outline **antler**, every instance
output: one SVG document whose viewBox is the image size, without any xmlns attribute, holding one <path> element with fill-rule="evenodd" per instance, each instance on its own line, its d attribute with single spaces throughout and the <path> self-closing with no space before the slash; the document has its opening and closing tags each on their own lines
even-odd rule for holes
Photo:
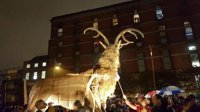
<svg viewBox="0 0 200 112">
<path fill-rule="evenodd" d="M 98 33 L 95 37 L 94 35 L 93 38 L 97 38 L 99 35 L 103 37 L 104 40 L 107 45 L 111 45 L 110 44 L 106 36 L 101 32 L 97 29 L 93 27 L 88 27 L 90 28 L 86 28 L 84 31 L 84 35 L 88 30 L 95 31 Z M 102 42 L 101 44 L 103 44 Z"/>
<path fill-rule="evenodd" d="M 118 45 L 121 46 L 120 48 L 125 45 L 127 45 L 131 43 L 135 43 L 132 41 L 130 41 L 126 39 L 124 35 L 125 33 L 129 33 L 135 36 L 137 40 L 138 38 L 136 33 L 139 33 L 144 39 L 144 34 L 140 31 L 136 29 L 132 28 L 128 28 L 126 29 L 125 29 L 118 34 L 116 38 L 114 43 L 116 44 L 120 44 Z M 121 43 L 121 41 L 119 41 L 120 37 L 122 37 L 122 39 L 127 43 Z"/>
</svg>

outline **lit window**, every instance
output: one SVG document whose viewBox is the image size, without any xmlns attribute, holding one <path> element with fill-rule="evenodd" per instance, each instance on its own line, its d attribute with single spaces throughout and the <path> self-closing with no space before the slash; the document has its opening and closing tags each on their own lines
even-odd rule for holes
<svg viewBox="0 0 200 112">
<path fill-rule="evenodd" d="M 28 80 L 29 80 L 30 73 L 26 73 L 25 79 Z"/>
<path fill-rule="evenodd" d="M 34 67 L 38 67 L 38 63 L 36 63 L 35 62 Z"/>
<path fill-rule="evenodd" d="M 137 10 L 134 11 L 133 19 L 134 23 L 139 23 L 140 21 L 140 17 L 138 13 L 137 14 Z"/>
<path fill-rule="evenodd" d="M 190 22 L 186 21 L 184 23 L 185 31 L 187 39 L 193 39 L 193 33 L 192 28 L 190 24 Z"/>
<path fill-rule="evenodd" d="M 38 73 L 36 72 L 34 72 L 33 77 L 33 78 L 35 81 L 38 77 Z"/>
<path fill-rule="evenodd" d="M 58 32 L 56 33 L 58 33 L 58 37 L 63 36 L 63 28 L 58 28 Z"/>
<path fill-rule="evenodd" d="M 46 75 L 46 71 L 42 71 L 41 79 L 45 79 Z"/>
<path fill-rule="evenodd" d="M 28 64 L 27 63 L 26 68 L 30 68 L 30 64 Z"/>
<path fill-rule="evenodd" d="M 193 60 L 192 62 L 192 66 L 195 67 L 200 67 L 200 63 L 199 60 Z"/>
<path fill-rule="evenodd" d="M 192 63 L 192 66 L 195 67 L 200 67 L 200 62 L 199 61 L 198 54 L 196 53 L 191 53 L 190 55 Z"/>
<path fill-rule="evenodd" d="M 43 67 L 46 66 L 46 62 L 43 62 L 42 65 Z"/>
<path fill-rule="evenodd" d="M 163 14 L 163 10 L 159 7 L 157 7 L 156 10 L 156 15 L 157 19 L 163 19 L 164 15 Z"/>
<path fill-rule="evenodd" d="M 93 22 L 93 26 L 94 28 L 98 29 L 98 19 L 96 17 Z"/>
<path fill-rule="evenodd" d="M 188 50 L 191 51 L 195 51 L 196 50 L 196 46 L 194 45 L 192 45 L 188 47 Z"/>
<path fill-rule="evenodd" d="M 114 14 L 112 20 L 112 22 L 113 26 L 117 26 L 118 24 L 118 19 L 116 14 Z"/>
<path fill-rule="evenodd" d="M 189 21 L 185 21 L 184 23 L 184 27 L 190 27 L 191 26 Z"/>
</svg>

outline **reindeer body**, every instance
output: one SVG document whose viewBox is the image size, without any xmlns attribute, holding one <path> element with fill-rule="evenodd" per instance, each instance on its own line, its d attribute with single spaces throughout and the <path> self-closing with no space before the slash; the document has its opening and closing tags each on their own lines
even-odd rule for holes
<svg viewBox="0 0 200 112">
<path fill-rule="evenodd" d="M 29 109 L 32 111 L 34 107 L 35 102 L 38 100 L 42 99 L 45 101 L 49 100 L 52 95 L 57 96 L 57 98 L 60 102 L 59 104 L 63 106 L 64 107 L 69 108 L 69 102 L 72 101 L 79 100 L 83 101 L 84 96 L 85 97 L 91 102 L 91 106 L 98 111 L 101 111 L 101 108 L 102 104 L 106 105 L 106 102 L 107 98 L 115 92 L 116 84 L 119 79 L 118 73 L 117 73 L 119 66 L 120 68 L 119 56 L 120 56 L 119 52 L 120 48 L 132 42 L 127 40 L 124 36 L 124 33 L 128 32 L 136 36 L 136 35 L 133 31 L 137 32 L 143 35 L 139 30 L 133 29 L 132 28 L 126 29 L 119 33 L 119 34 L 116 39 L 114 44 L 110 44 L 106 37 L 99 31 L 97 29 L 93 28 L 88 28 L 83 32 L 85 33 L 89 30 L 96 31 L 99 35 L 93 37 L 95 38 L 99 36 L 100 34 L 104 39 L 106 45 L 101 42 L 100 43 L 105 49 L 96 66 L 92 69 L 86 70 L 88 71 L 78 74 L 69 74 L 73 76 L 69 77 L 61 78 L 55 78 L 42 80 L 35 84 L 30 93 L 29 100 Z M 120 36 L 127 43 L 121 43 L 121 40 L 119 41 Z M 48 101 L 49 102 L 55 102 L 55 97 L 54 100 Z M 70 94 L 65 94 L 69 91 Z"/>
</svg>

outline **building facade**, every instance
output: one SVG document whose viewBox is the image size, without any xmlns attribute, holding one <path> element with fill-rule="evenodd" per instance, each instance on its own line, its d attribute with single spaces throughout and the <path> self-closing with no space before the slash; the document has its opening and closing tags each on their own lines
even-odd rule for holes
<svg viewBox="0 0 200 112">
<path fill-rule="evenodd" d="M 4 98 L 5 94 L 3 93 L 5 93 L 4 88 L 4 83 L 8 81 L 20 79 L 23 79 L 23 69 L 19 67 L 17 68 L 12 68 L 4 69 L 0 70 L 0 109 L 4 103 Z"/>
<path fill-rule="evenodd" d="M 187 72 L 200 67 L 199 59 L 200 25 L 200 0 L 154 0 L 150 1 L 146 0 L 137 0 L 128 2 L 106 7 L 65 15 L 51 18 L 51 36 L 49 41 L 48 54 L 49 57 L 48 62 L 48 71 L 49 77 L 55 77 L 64 76 L 70 72 L 82 72 L 93 67 L 96 63 L 103 50 L 98 42 L 101 38 L 92 39 L 95 33 L 91 33 L 83 34 L 84 29 L 91 27 L 97 28 L 107 36 L 110 42 L 113 42 L 118 33 L 124 29 L 130 27 L 136 28 L 144 33 L 145 38 L 134 39 L 134 38 L 128 35 L 126 36 L 130 40 L 134 40 L 136 44 L 132 44 L 125 47 L 120 51 L 121 55 L 120 59 L 121 63 L 121 67 L 119 70 L 121 80 L 127 84 L 126 88 L 131 88 L 134 84 L 135 86 L 134 90 L 142 87 L 135 85 L 141 85 L 145 82 L 152 84 L 152 72 L 153 70 L 159 89 L 161 83 L 166 80 L 172 80 L 167 77 L 173 77 L 175 73 L 179 79 L 190 80 L 193 82 L 194 78 L 192 76 L 194 72 Z M 55 65 L 60 65 L 61 70 L 54 70 Z M 194 73 L 199 77 L 198 73 Z M 169 84 L 177 84 L 173 82 Z M 131 87 L 127 86 L 131 85 Z"/>
<path fill-rule="evenodd" d="M 44 56 L 37 56 L 30 60 L 24 62 L 23 69 L 24 79 L 31 81 L 37 81 L 35 80 L 45 79 L 46 77 L 47 64 L 48 56 L 46 55 L 42 55 Z"/>
</svg>

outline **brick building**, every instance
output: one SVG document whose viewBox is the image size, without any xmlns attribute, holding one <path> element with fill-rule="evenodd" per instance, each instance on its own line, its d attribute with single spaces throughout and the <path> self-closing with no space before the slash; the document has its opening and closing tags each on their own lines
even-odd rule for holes
<svg viewBox="0 0 200 112">
<path fill-rule="evenodd" d="M 24 62 L 23 69 L 24 79 L 31 81 L 35 81 L 41 79 L 45 79 L 46 77 L 47 63 L 48 57 L 47 55 L 43 55 L 41 56 L 37 56 L 30 60 Z"/>
<path fill-rule="evenodd" d="M 60 16 L 54 17 L 51 20 L 51 36 L 49 41 L 48 56 L 49 56 L 48 63 L 48 71 L 49 77 L 56 76 L 65 76 L 66 73 L 71 72 L 82 72 L 94 66 L 103 49 L 99 45 L 98 41 L 103 39 L 101 38 L 93 39 L 92 36 L 96 34 L 91 33 L 83 34 L 84 29 L 92 26 L 97 28 L 107 36 L 110 42 L 113 42 L 118 33 L 122 30 L 129 27 L 137 28 L 144 33 L 145 37 L 144 39 L 138 39 L 135 43 L 125 47 L 121 51 L 121 67 L 119 71 L 121 76 L 121 80 L 126 83 L 126 87 L 132 89 L 133 85 L 138 90 L 144 82 L 149 82 L 151 86 L 152 82 L 152 70 L 154 70 L 158 88 L 162 85 L 158 84 L 160 83 L 164 84 L 164 81 L 168 80 L 175 75 L 178 75 L 175 82 L 165 84 L 176 84 L 177 80 L 194 80 L 193 73 L 193 69 L 199 69 L 200 64 L 199 61 L 199 55 L 200 19 L 200 0 L 154 0 L 150 1 L 146 0 L 137 0 L 128 2 L 106 7 Z M 55 71 L 54 67 L 59 64 L 62 69 Z M 152 49 L 152 57 L 150 54 Z M 198 75 L 198 71 L 194 73 Z M 131 36 L 129 40 L 133 39 Z M 152 60 L 154 63 L 152 66 Z"/>
<path fill-rule="evenodd" d="M 11 81 L 12 80 L 22 79 L 23 77 L 23 69 L 19 67 L 15 68 L 11 68 L 3 69 L 0 70 L 0 110 L 4 102 L 4 99 L 3 101 L 5 91 L 3 90 L 5 90 L 4 87 L 4 83 L 7 82 Z"/>
</svg>

